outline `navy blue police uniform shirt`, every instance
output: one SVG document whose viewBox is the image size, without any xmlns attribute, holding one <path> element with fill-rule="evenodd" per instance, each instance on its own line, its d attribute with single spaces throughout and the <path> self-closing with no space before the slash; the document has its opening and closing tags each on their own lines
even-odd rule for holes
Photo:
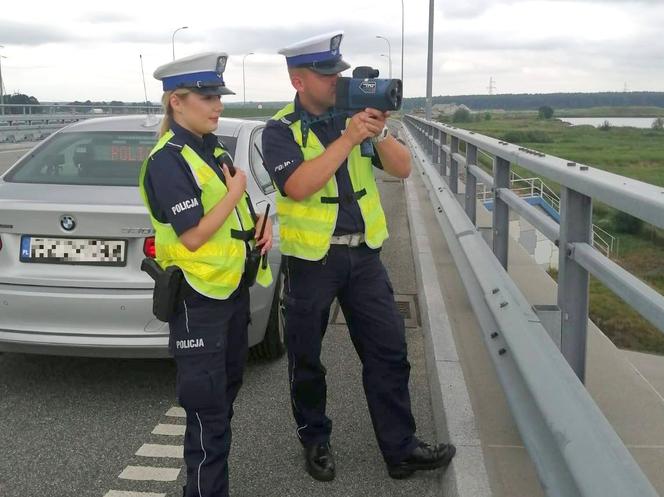
<svg viewBox="0 0 664 497">
<path fill-rule="evenodd" d="M 304 161 L 303 152 L 295 141 L 291 130 L 286 124 L 275 120 L 269 120 L 262 135 L 262 145 L 264 157 L 264 166 L 276 186 L 282 195 L 286 196 L 285 189 L 286 182 L 293 173 Z M 340 203 L 334 236 L 355 233 L 363 233 L 365 227 L 357 199 L 350 202 Z M 309 133 L 315 133 L 323 146 L 327 148 L 330 144 L 340 137 L 346 126 L 346 119 L 342 115 L 333 119 L 314 123 L 311 127 Z M 339 196 L 348 198 L 353 192 L 352 185 L 346 160 L 335 173 Z M 377 151 L 372 160 L 374 166 L 383 169 Z M 295 112 L 299 114 L 303 110 L 297 95 L 294 104 Z"/>
<path fill-rule="evenodd" d="M 160 222 L 170 224 L 178 236 L 197 225 L 204 214 L 201 198 L 201 190 L 198 186 L 191 170 L 177 147 L 167 145 L 152 156 L 148 164 L 144 183 L 148 201 L 154 217 Z M 218 144 L 218 138 L 213 134 L 205 134 L 202 139 L 174 122 L 170 125 L 175 136 L 169 141 L 180 147 L 186 144 L 196 152 L 217 174 L 225 183 L 222 170 L 214 156 L 214 150 Z M 229 156 L 223 160 L 232 164 Z"/>
</svg>

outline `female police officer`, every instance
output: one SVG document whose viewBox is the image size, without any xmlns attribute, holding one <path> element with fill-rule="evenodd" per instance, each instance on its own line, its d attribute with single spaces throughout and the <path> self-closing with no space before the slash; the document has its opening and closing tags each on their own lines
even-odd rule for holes
<svg viewBox="0 0 664 497">
<path fill-rule="evenodd" d="M 141 193 L 148 208 L 155 231 L 156 259 L 161 268 L 178 265 L 192 290 L 178 305 L 169 321 L 170 333 L 169 349 L 177 364 L 177 398 L 186 412 L 184 451 L 187 475 L 184 497 L 228 496 L 228 458 L 231 442 L 232 404 L 240 388 L 247 352 L 247 328 L 249 320 L 249 291 L 244 276 L 246 255 L 255 243 L 264 255 L 272 245 L 271 223 L 261 217 L 256 219 L 246 191 L 246 174 L 239 169 L 234 171 L 232 160 L 214 134 L 223 108 L 219 95 L 232 93 L 225 85 L 222 77 L 227 57 L 226 53 L 203 53 L 173 61 L 158 68 L 153 77 L 162 81 L 165 114 L 158 142 L 142 166 L 140 180 Z M 273 281 L 268 267 L 260 270 L 256 279 L 264 287 Z M 264 237 L 255 241 L 255 223 L 259 225 L 267 221 Z"/>
</svg>

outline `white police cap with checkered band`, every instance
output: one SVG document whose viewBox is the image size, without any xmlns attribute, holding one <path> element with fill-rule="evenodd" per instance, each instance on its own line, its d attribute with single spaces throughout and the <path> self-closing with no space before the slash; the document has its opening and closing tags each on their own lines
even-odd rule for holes
<svg viewBox="0 0 664 497">
<path fill-rule="evenodd" d="M 343 60 L 340 51 L 340 44 L 342 40 L 344 32 L 340 30 L 309 38 L 298 42 L 281 49 L 278 53 L 286 57 L 288 67 L 302 67 L 310 69 L 321 74 L 336 74 L 350 68 L 349 64 Z"/>
<path fill-rule="evenodd" d="M 157 68 L 153 74 L 155 78 L 162 81 L 163 91 L 170 91 L 182 88 L 186 88 L 201 94 L 213 95 L 236 94 L 226 87 L 223 78 L 223 73 L 225 69 L 228 56 L 225 52 L 205 52 L 174 60 Z"/>
</svg>

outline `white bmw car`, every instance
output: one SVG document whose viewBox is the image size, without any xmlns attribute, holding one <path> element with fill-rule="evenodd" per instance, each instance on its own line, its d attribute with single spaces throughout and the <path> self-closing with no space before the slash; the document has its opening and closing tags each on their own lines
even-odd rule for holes
<svg viewBox="0 0 664 497">
<path fill-rule="evenodd" d="M 153 229 L 138 190 L 138 175 L 142 161 L 154 145 L 160 120 L 158 116 L 125 116 L 92 119 L 70 125 L 56 132 L 25 155 L 0 177 L 0 351 L 49 354 L 118 357 L 167 357 L 168 325 L 154 318 L 152 311 L 153 280 L 139 269 L 143 258 L 154 257 Z M 268 203 L 273 203 L 274 188 L 262 165 L 260 148 L 263 122 L 221 118 L 216 132 L 235 160 L 235 165 L 247 171 L 249 192 L 258 212 L 264 212 Z M 248 332 L 253 355 L 267 358 L 278 357 L 283 353 L 283 329 L 280 311 L 281 280 L 276 221 L 274 217 L 275 241 L 269 259 L 275 282 L 268 290 L 255 284 L 251 289 L 252 322 Z"/>
</svg>

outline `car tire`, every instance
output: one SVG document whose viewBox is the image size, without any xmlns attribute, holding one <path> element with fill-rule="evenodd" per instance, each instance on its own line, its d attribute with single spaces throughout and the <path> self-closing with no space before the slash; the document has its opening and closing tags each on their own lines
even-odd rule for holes
<svg viewBox="0 0 664 497">
<path fill-rule="evenodd" d="M 257 344 L 250 349 L 250 358 L 255 359 L 275 360 L 279 358 L 285 353 L 284 324 L 283 313 L 281 307 L 281 303 L 283 296 L 283 275 L 279 273 L 274 294 L 267 326 L 263 341 Z"/>
</svg>

